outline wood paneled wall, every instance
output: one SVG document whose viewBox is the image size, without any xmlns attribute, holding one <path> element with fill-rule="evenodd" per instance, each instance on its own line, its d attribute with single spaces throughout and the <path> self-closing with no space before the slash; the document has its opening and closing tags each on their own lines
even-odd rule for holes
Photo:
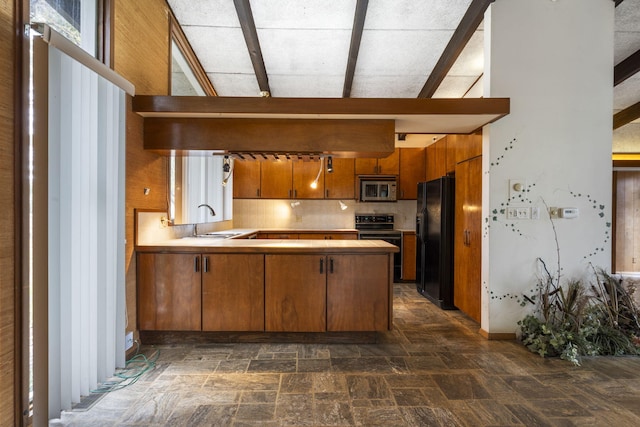
<svg viewBox="0 0 640 427">
<path fill-rule="evenodd" d="M 16 42 L 14 30 L 15 22 L 15 4 L 13 0 L 0 0 L 0 219 L 0 290 L 0 403 L 0 425 L 7 426 L 19 424 L 13 415 L 16 406 L 15 395 L 16 351 L 15 340 L 18 333 L 15 318 L 15 276 L 14 233 L 16 222 L 14 211 L 14 91 L 15 86 L 14 75 Z"/>
<path fill-rule="evenodd" d="M 155 95 L 169 95 L 170 85 L 170 41 L 168 9 L 165 0 L 144 0 L 140 1 L 116 0 L 115 6 L 114 53 L 114 70 L 134 84 L 136 89 L 136 94 Z M 126 162 L 126 296 L 128 319 L 127 331 L 136 330 L 136 265 L 133 251 L 134 237 L 134 209 L 167 209 L 167 158 L 143 150 L 143 119 L 132 111 L 130 97 L 127 106 Z M 144 188 L 150 188 L 149 195 L 144 195 Z"/>
<path fill-rule="evenodd" d="M 640 272 L 640 171 L 617 171 L 614 173 L 615 181 L 615 197 L 616 201 L 615 218 L 615 246 L 614 250 L 615 256 L 614 272 Z"/>
</svg>

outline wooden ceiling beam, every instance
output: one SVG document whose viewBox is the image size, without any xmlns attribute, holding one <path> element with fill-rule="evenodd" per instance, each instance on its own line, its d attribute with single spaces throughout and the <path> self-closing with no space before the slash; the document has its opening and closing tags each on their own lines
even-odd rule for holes
<svg viewBox="0 0 640 427">
<path fill-rule="evenodd" d="M 272 94 L 269 86 L 268 78 L 254 21 L 249 0 L 233 0 L 248 50 L 257 80 L 260 91 L 269 97 Z"/>
<path fill-rule="evenodd" d="M 349 53 L 343 89 L 343 97 L 346 98 L 350 97 L 353 80 L 361 41 L 368 5 L 368 0 L 357 0 L 352 31 Z"/>
<path fill-rule="evenodd" d="M 639 102 L 613 115 L 613 130 L 617 129 L 639 118 L 640 118 L 640 102 Z"/>
<path fill-rule="evenodd" d="M 438 61 L 417 98 L 431 98 L 442 82 L 475 31 L 484 18 L 485 11 L 494 0 L 473 0 Z"/>
<path fill-rule="evenodd" d="M 640 72 L 640 49 L 622 61 L 614 67 L 614 86 L 616 86 L 637 73 Z"/>
</svg>

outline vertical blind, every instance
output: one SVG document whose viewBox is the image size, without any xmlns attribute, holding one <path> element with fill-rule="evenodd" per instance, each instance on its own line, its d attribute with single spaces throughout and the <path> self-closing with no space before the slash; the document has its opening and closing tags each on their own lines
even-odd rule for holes
<svg viewBox="0 0 640 427">
<path fill-rule="evenodd" d="M 125 91 L 87 66 L 50 44 L 48 51 L 48 84 L 47 189 L 48 339 L 48 418 L 59 418 L 61 410 L 69 409 L 114 373 L 116 368 L 124 365 L 125 303 L 124 241 L 125 115 Z M 40 403 L 34 395 L 34 408 Z M 35 156 L 40 148 L 34 143 Z M 33 242 L 37 244 L 39 236 L 35 235 Z M 34 67 L 40 65 L 34 57 Z"/>
</svg>

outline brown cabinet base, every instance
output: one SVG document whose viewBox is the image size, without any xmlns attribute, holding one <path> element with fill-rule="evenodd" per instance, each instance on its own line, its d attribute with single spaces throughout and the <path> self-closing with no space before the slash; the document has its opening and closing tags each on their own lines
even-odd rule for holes
<svg viewBox="0 0 640 427">
<path fill-rule="evenodd" d="M 318 344 L 328 343 L 335 344 L 372 344 L 385 341 L 385 334 L 378 332 L 327 332 L 309 333 L 273 332 L 214 332 L 192 331 L 147 331 L 143 330 L 139 332 L 141 342 L 146 345 L 183 344 L 228 343 L 285 343 Z"/>
</svg>

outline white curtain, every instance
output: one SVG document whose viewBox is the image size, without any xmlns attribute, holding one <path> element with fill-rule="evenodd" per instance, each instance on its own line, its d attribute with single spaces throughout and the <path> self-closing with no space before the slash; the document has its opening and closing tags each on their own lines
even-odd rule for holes
<svg viewBox="0 0 640 427">
<path fill-rule="evenodd" d="M 48 190 L 47 203 L 48 275 L 48 418 L 58 418 L 61 410 L 68 409 L 114 374 L 116 367 L 124 365 L 125 305 L 125 234 L 124 214 L 125 144 L 125 91 L 87 66 L 50 44 L 48 50 L 48 129 L 47 146 Z M 40 149 L 34 142 L 34 156 L 43 155 L 36 151 Z M 36 234 L 33 241 L 35 246 L 41 237 Z M 43 214 L 34 208 L 34 216 Z M 42 66 L 34 57 L 35 67 Z M 34 407 L 42 403 L 34 399 Z M 86 63 L 88 55 L 81 58 Z"/>
</svg>

